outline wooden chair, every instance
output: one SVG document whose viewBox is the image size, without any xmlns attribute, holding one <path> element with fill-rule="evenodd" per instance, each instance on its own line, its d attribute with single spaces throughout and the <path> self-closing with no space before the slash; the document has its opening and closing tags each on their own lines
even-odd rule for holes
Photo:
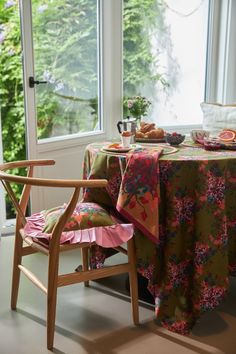
<svg viewBox="0 0 236 354">
<path fill-rule="evenodd" d="M 33 173 L 35 166 L 53 165 L 56 163 L 52 160 L 28 160 L 11 163 L 7 163 L 0 165 L 0 179 L 3 185 L 14 204 L 17 214 L 16 221 L 15 240 L 13 270 L 11 302 L 11 309 L 16 310 L 20 276 L 21 272 L 46 294 L 47 298 L 47 348 L 52 350 L 54 338 L 56 309 L 57 288 L 63 286 L 83 282 L 88 286 L 88 281 L 123 273 L 129 273 L 133 321 L 136 326 L 139 322 L 138 305 L 137 275 L 134 242 L 132 236 L 127 243 L 127 250 L 120 246 L 116 247 L 117 250 L 127 254 L 129 262 L 98 269 L 90 269 L 88 265 L 88 250 L 92 244 L 87 243 L 65 244 L 60 244 L 60 238 L 63 230 L 68 220 L 72 214 L 77 204 L 81 188 L 85 187 L 94 188 L 104 187 L 108 184 L 106 180 L 61 180 L 34 178 Z M 28 236 L 23 229 L 28 220 L 25 216 L 27 207 L 29 201 L 31 186 L 70 188 L 74 190 L 64 213 L 56 223 L 52 233 L 52 237 L 47 245 L 37 242 L 37 239 Z M 35 252 L 40 252 L 48 257 L 48 284 L 46 286 L 28 269 L 22 264 L 22 258 Z M 64 274 L 58 274 L 59 260 L 59 252 L 73 249 L 82 248 L 83 271 Z M 24 185 L 21 197 L 19 203 L 16 197 L 10 183 L 16 183 Z M 23 167 L 27 169 L 27 177 L 18 176 L 6 173 L 5 171 Z"/>
</svg>

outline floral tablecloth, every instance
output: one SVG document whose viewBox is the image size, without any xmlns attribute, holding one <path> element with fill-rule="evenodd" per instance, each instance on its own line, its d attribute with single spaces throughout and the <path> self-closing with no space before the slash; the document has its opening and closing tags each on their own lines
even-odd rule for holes
<svg viewBox="0 0 236 354">
<path fill-rule="evenodd" d="M 210 152 L 202 149 L 181 146 L 175 154 L 164 155 L 159 159 L 160 181 L 159 230 L 159 239 L 158 244 L 151 242 L 144 233 L 136 228 L 135 235 L 135 241 L 137 249 L 137 264 L 139 273 L 148 279 L 148 288 L 155 298 L 156 314 L 164 327 L 181 334 L 188 334 L 198 318 L 206 311 L 214 309 L 224 298 L 228 290 L 229 280 L 229 275 L 236 275 L 236 151 L 220 151 Z M 92 201 L 115 207 L 119 196 L 120 187 L 126 165 L 126 155 L 115 156 L 99 151 L 104 144 L 90 144 L 86 150 L 84 160 L 84 178 L 106 178 L 109 182 L 107 190 L 85 191 L 85 201 Z M 148 169 L 142 172 L 148 174 Z"/>
</svg>

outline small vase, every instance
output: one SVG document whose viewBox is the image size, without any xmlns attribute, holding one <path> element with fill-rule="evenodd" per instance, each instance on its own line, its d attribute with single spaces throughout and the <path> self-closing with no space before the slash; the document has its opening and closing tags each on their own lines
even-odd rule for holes
<svg viewBox="0 0 236 354">
<path fill-rule="evenodd" d="M 136 117 L 137 130 L 139 130 L 141 126 L 142 116 L 140 116 Z"/>
</svg>

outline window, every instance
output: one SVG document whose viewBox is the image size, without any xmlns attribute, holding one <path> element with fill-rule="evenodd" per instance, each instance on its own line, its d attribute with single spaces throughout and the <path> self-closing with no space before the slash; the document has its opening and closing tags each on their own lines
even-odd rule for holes
<svg viewBox="0 0 236 354">
<path fill-rule="evenodd" d="M 38 85 L 36 89 L 37 135 L 39 139 L 69 135 L 78 133 L 82 134 L 100 129 L 99 112 L 99 54 L 99 47 L 98 0 L 79 1 L 75 0 L 65 1 L 52 0 L 50 1 L 32 1 L 32 18 L 34 53 L 34 65 L 36 80 L 43 81 L 48 83 Z"/>
<path fill-rule="evenodd" d="M 3 145 L 3 159 L 8 162 L 25 159 L 26 155 L 33 158 L 40 158 L 40 148 L 44 148 L 44 155 L 52 141 L 57 149 L 65 147 L 65 136 L 68 143 L 70 137 L 73 144 L 81 141 L 81 135 L 90 137 L 101 132 L 100 109 L 100 62 L 99 58 L 100 42 L 99 20 L 100 0 L 30 0 L 14 1 L 2 0 L 0 4 L 0 82 L 1 101 L 0 154 L 1 161 L 1 145 Z M 15 215 L 8 197 L 5 204 L 3 195 L 0 191 L 0 201 L 2 205 L 0 215 L 0 225 L 7 219 L 15 218 Z M 34 80 L 48 82 L 37 85 L 33 88 L 29 88 L 29 78 L 34 74 Z M 28 154 L 26 153 L 25 134 L 27 138 L 27 146 Z M 23 73 L 25 84 L 25 92 L 23 88 Z M 35 110 L 37 114 L 37 126 L 36 128 Z M 43 144 L 37 145 L 39 139 Z M 26 106 L 26 114 L 26 120 L 24 110 Z M 21 63 L 24 62 L 24 71 Z"/>
<path fill-rule="evenodd" d="M 135 0 L 124 0 L 123 19 L 123 50 L 124 54 L 123 71 L 123 90 L 124 98 L 140 95 L 148 98 L 152 103 L 148 118 L 160 126 L 179 126 L 201 124 L 202 120 L 202 113 L 199 105 L 205 98 L 205 82 L 209 4 L 209 0 L 195 0 L 191 1 L 177 0 L 158 1 L 154 0 L 139 1 Z"/>
</svg>

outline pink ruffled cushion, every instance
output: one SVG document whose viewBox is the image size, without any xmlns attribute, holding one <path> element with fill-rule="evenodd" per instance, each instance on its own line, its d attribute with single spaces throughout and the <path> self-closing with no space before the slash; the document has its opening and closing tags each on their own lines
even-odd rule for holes
<svg viewBox="0 0 236 354">
<path fill-rule="evenodd" d="M 104 209 L 99 205 L 95 203 L 78 203 L 72 216 L 66 226 L 64 231 L 61 236 L 60 243 L 69 243 L 73 244 L 86 242 L 90 243 L 94 242 L 103 247 L 116 247 L 128 241 L 133 235 L 133 225 L 120 223 L 114 216 L 112 216 Z M 34 214 L 27 218 L 27 222 L 24 228 L 24 233 L 33 238 L 49 241 L 52 236 L 52 232 L 53 228 L 61 214 L 65 211 L 66 205 L 60 207 Z"/>
</svg>

